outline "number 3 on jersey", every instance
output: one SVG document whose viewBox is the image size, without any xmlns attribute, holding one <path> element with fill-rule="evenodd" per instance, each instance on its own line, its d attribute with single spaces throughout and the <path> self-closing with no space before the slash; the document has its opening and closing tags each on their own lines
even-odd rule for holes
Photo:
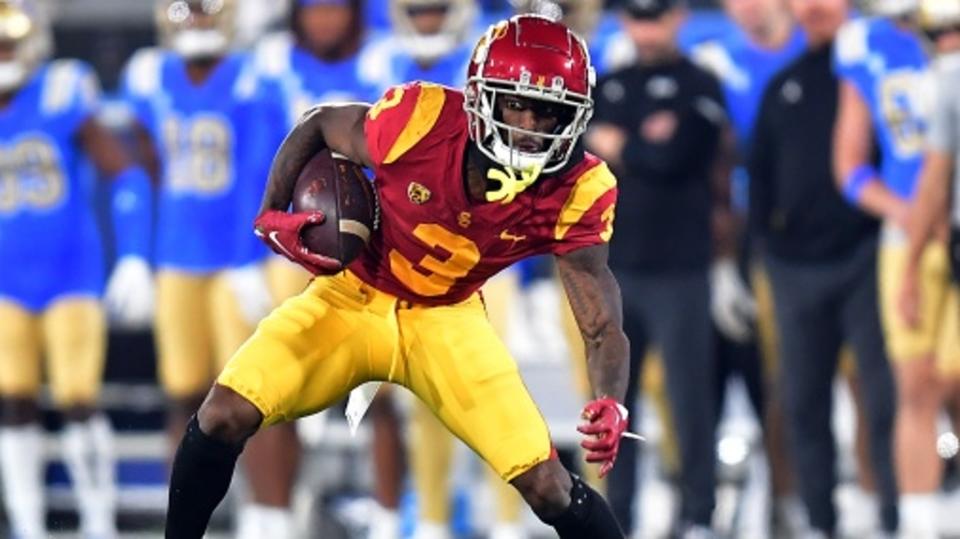
<svg viewBox="0 0 960 539">
<path fill-rule="evenodd" d="M 473 241 L 461 235 L 453 233 L 437 224 L 419 224 L 413 231 L 414 237 L 434 249 L 439 248 L 450 253 L 446 259 L 442 260 L 431 255 L 426 255 L 416 262 L 411 261 L 394 249 L 389 253 L 390 267 L 393 274 L 412 291 L 422 296 L 431 297 L 444 294 L 453 286 L 456 280 L 465 276 L 476 266 L 480 259 L 479 249 Z M 426 274 L 418 270 L 415 265 L 430 272 Z"/>
</svg>

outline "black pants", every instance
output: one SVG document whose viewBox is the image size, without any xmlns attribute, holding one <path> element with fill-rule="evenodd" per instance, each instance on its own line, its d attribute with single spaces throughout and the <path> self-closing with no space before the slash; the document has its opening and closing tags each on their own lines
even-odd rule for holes
<svg viewBox="0 0 960 539">
<path fill-rule="evenodd" d="M 885 529 L 892 530 L 897 526 L 897 492 L 892 461 L 892 435 L 896 396 L 890 367 L 885 351 L 877 305 L 876 242 L 871 239 L 865 241 L 846 257 L 826 263 L 800 264 L 767 257 L 767 268 L 772 286 L 779 338 L 780 376 L 792 455 L 801 496 L 809 513 L 812 526 L 830 534 L 836 529 L 837 517 L 832 497 L 837 481 L 835 443 L 831 427 L 833 385 L 839 349 L 846 342 L 853 349 L 864 394 L 871 461 L 876 478 L 881 509 L 881 521 Z"/>
<path fill-rule="evenodd" d="M 648 276 L 619 272 L 617 276 L 621 287 L 624 309 L 624 329 L 631 342 L 631 370 L 625 405 L 630 409 L 630 429 L 635 428 L 638 419 L 637 402 L 642 361 L 648 346 L 655 345 L 660 349 L 664 364 L 668 397 L 677 434 L 680 453 L 681 518 L 687 522 L 709 526 L 715 502 L 715 377 L 712 350 L 712 327 L 709 312 L 709 289 L 707 271 L 684 274 Z M 626 439 L 621 445 L 618 461 L 608 480 L 608 498 L 625 532 L 632 533 L 634 527 L 632 509 L 636 493 L 637 444 Z"/>
</svg>

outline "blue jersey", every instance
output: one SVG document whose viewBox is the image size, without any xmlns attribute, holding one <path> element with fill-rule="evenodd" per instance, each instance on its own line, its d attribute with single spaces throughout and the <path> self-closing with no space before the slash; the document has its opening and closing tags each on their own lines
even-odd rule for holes
<svg viewBox="0 0 960 539">
<path fill-rule="evenodd" d="M 282 122 L 279 110 L 261 92 L 246 56 L 234 54 L 223 59 L 206 81 L 196 85 L 188 79 L 185 61 L 173 53 L 157 49 L 145 49 L 136 53 L 127 66 L 122 83 L 122 90 L 137 119 L 152 137 L 161 165 L 156 240 L 156 266 L 198 273 L 205 273 L 255 262 L 267 255 L 252 233 L 252 224 L 275 147 L 274 126 Z"/>
<path fill-rule="evenodd" d="M 0 298 L 13 301 L 33 311 L 40 311 L 61 295 L 101 295 L 103 285 L 102 246 L 92 207 L 92 174 L 80 173 L 85 161 L 76 144 L 78 130 L 95 111 L 99 96 L 99 85 L 91 69 L 78 61 L 58 60 L 42 66 L 14 96 L 6 108 L 0 110 Z"/>
<path fill-rule="evenodd" d="M 797 27 L 786 43 L 778 49 L 768 49 L 759 47 L 750 41 L 742 31 L 738 30 L 721 38 L 704 42 L 692 49 L 691 56 L 697 63 L 713 72 L 721 82 L 731 121 L 740 148 L 744 150 L 750 137 L 763 94 L 769 80 L 779 71 L 803 52 L 806 42 L 803 32 Z"/>
<path fill-rule="evenodd" d="M 928 61 L 919 39 L 910 31 L 897 27 L 891 20 L 879 18 L 865 18 L 848 22 L 840 31 L 834 50 L 835 69 L 839 78 L 854 85 L 870 109 L 874 128 L 881 152 L 881 176 L 887 187 L 900 197 L 909 199 L 912 195 L 922 161 L 923 141 L 926 122 L 925 111 Z"/>
<path fill-rule="evenodd" d="M 378 75 L 374 66 L 365 67 L 359 54 L 338 62 L 324 62 L 295 44 L 287 32 L 267 36 L 258 44 L 254 58 L 254 68 L 258 76 L 268 89 L 271 98 L 278 101 L 284 108 L 287 120 L 283 134 L 311 107 L 317 104 L 339 101 L 358 101 L 372 103 L 378 100 L 383 90 L 378 84 Z"/>
</svg>

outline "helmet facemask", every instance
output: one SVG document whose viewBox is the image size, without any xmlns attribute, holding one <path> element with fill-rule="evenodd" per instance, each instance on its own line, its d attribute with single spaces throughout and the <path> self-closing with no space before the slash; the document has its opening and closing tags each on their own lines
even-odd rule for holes
<svg viewBox="0 0 960 539">
<path fill-rule="evenodd" d="M 401 47 L 416 60 L 424 62 L 432 62 L 450 53 L 466 39 L 476 14 L 476 8 L 473 0 L 393 0 L 390 5 L 390 14 L 394 29 Z M 443 21 L 437 32 L 426 33 L 417 28 L 415 17 L 423 11 L 436 11 L 442 13 Z"/>
<path fill-rule="evenodd" d="M 865 12 L 871 15 L 899 19 L 906 19 L 912 17 L 916 12 L 919 6 L 919 0 L 862 0 L 861 4 Z"/>
<path fill-rule="evenodd" d="M 555 80 L 555 86 L 549 89 L 532 85 L 522 77 L 520 83 L 487 80 L 480 77 L 475 77 L 468 81 L 466 108 L 478 147 L 488 157 L 500 165 L 523 171 L 535 171 L 548 174 L 560 170 L 567 162 L 574 151 L 575 143 L 585 130 L 592 113 L 592 101 L 589 97 L 562 91 L 562 80 Z M 504 121 L 500 106 L 501 100 L 511 96 L 533 100 L 535 109 L 552 106 L 556 111 L 557 126 L 551 132 L 540 132 L 511 125 Z M 517 146 L 517 138 L 532 138 L 544 142 L 540 151 L 526 151 Z M 476 93 L 476 99 L 472 98 L 471 93 Z"/>
<path fill-rule="evenodd" d="M 22 86 L 38 66 L 49 56 L 51 45 L 51 37 L 48 22 L 40 6 L 32 1 L 0 0 L 0 45 L 4 50 L 0 62 L 0 93 L 8 93 Z"/>
<path fill-rule="evenodd" d="M 234 0 L 161 0 L 157 3 L 156 18 L 162 43 L 187 60 L 197 60 L 217 58 L 226 54 L 232 45 L 236 31 L 236 6 Z"/>
</svg>

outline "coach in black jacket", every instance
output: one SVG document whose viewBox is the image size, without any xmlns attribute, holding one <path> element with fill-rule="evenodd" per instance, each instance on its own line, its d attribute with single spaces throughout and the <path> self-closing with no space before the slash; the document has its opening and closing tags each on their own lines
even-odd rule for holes
<svg viewBox="0 0 960 539">
<path fill-rule="evenodd" d="M 769 83 L 758 116 L 749 163 L 751 227 L 762 242 L 767 270 L 772 284 L 782 366 L 780 370 L 793 457 L 802 498 L 808 510 L 812 527 L 825 536 L 834 536 L 838 517 L 831 498 L 837 482 L 835 444 L 831 430 L 832 388 L 840 345 L 847 342 L 853 349 L 865 393 L 871 456 L 879 492 L 882 525 L 887 532 L 897 528 L 897 494 L 892 465 L 891 448 L 895 393 L 890 369 L 885 352 L 877 305 L 876 256 L 877 222 L 844 202 L 832 177 L 831 154 L 832 134 L 837 105 L 838 82 L 831 68 L 831 49 L 836 32 L 847 17 L 847 0 L 791 0 L 791 7 L 809 39 L 809 49 Z"/>
</svg>

